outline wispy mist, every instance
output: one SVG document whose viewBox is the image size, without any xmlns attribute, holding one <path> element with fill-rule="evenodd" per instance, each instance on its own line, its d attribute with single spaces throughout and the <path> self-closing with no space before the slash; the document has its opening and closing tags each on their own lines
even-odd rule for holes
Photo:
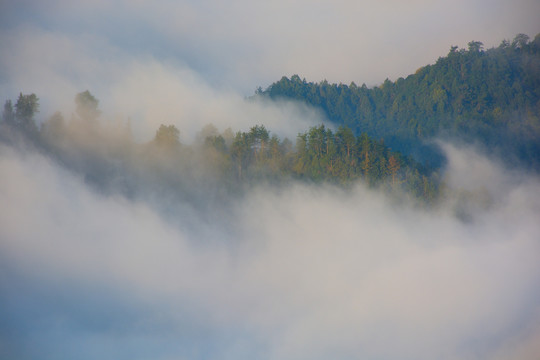
<svg viewBox="0 0 540 360">
<path fill-rule="evenodd" d="M 196 134 L 205 124 L 212 123 L 221 130 L 231 127 L 235 130 L 245 130 L 254 125 L 264 123 L 267 127 L 275 129 L 280 136 L 287 136 L 293 139 L 297 133 L 312 125 L 320 124 L 325 120 L 322 114 L 301 104 L 281 103 L 266 103 L 261 100 L 249 101 L 235 91 L 214 88 L 187 66 L 171 65 L 152 57 L 130 58 L 129 54 L 99 39 L 89 35 L 67 36 L 51 32 L 45 32 L 29 27 L 1 35 L 2 42 L 10 49 L 10 54 L 0 58 L 0 63 L 5 72 L 6 84 L 0 92 L 0 96 L 10 99 L 15 98 L 19 92 L 35 92 L 40 98 L 41 112 L 37 122 L 46 120 L 54 111 L 61 111 L 68 120 L 74 109 L 74 98 L 76 93 L 88 89 L 97 97 L 106 116 L 100 119 L 105 122 L 115 120 L 126 121 L 130 119 L 132 130 L 137 139 L 145 141 L 151 139 L 160 124 L 173 124 L 182 130 L 181 138 L 190 143 Z M 107 52 L 107 58 L 102 57 L 103 52 Z M 50 53 L 45 58 L 42 53 Z"/>
<path fill-rule="evenodd" d="M 351 189 L 291 181 L 247 187 L 237 192 L 226 192 L 205 165 L 188 161 L 188 157 L 155 156 L 150 143 L 161 123 L 179 128 L 181 143 L 194 144 L 202 127 L 212 122 L 220 133 L 230 126 L 234 132 L 262 124 L 279 136 L 294 140 L 298 132 L 326 121 L 319 111 L 294 103 L 246 99 L 255 89 L 296 73 L 310 80 L 375 85 L 407 74 L 445 54 L 452 44 L 464 47 L 471 40 L 483 41 L 487 48 L 518 33 L 538 34 L 539 1 L 459 1 L 449 5 L 440 1 L 387 2 L 315 1 L 230 2 L 204 1 L 21 1 L 0 3 L 0 102 L 33 92 L 40 98 L 39 126 L 56 111 L 62 112 L 70 137 L 57 136 L 49 151 L 0 144 L 0 358 L 19 359 L 401 359 L 536 359 L 540 351 L 540 179 L 521 170 L 510 170 L 473 148 L 441 143 L 449 161 L 443 172 L 445 198 L 428 208 L 400 193 L 387 194 L 359 183 Z M 91 134 L 77 128 L 74 96 L 88 89 L 98 100 L 102 114 Z"/>
<path fill-rule="evenodd" d="M 510 38 L 521 32 L 533 37 L 540 31 L 536 15 L 540 10 L 538 2 L 530 0 L 508 1 L 461 1 L 450 4 L 444 1 L 348 1 L 274 1 L 270 4 L 240 0 L 224 3 L 215 0 L 174 2 L 78 1 L 75 5 L 69 1 L 8 1 L 1 3 L 0 22 L 5 37 L 30 25 L 37 32 L 32 42 L 20 43 L 25 39 L 16 35 L 17 47 L 4 39 L 1 47 L 10 48 L 10 54 L 2 53 L 2 58 L 22 55 L 14 51 L 24 47 L 23 54 L 36 50 L 31 45 L 44 40 L 39 34 L 58 36 L 62 41 L 75 40 L 77 48 L 90 46 L 95 50 L 91 53 L 79 52 L 76 58 L 87 55 L 109 61 L 119 51 L 134 57 L 153 57 L 189 67 L 201 75 L 208 82 L 219 87 L 233 88 L 245 95 L 251 93 L 256 87 L 267 85 L 284 75 L 298 74 L 312 80 L 374 85 L 382 83 L 387 76 L 393 80 L 412 73 L 418 68 L 446 54 L 453 44 L 464 48 L 470 40 L 482 41 L 488 47 L 497 46 L 501 39 Z M 62 48 L 40 46 L 43 56 L 37 57 L 43 64 L 32 69 L 43 69 L 50 57 L 63 56 Z M 71 61 L 66 69 L 80 66 L 81 62 Z M 2 66 L 3 75 L 9 75 L 12 70 Z"/>
<path fill-rule="evenodd" d="M 536 218 L 540 210 L 540 181 L 525 174 L 515 178 L 483 156 L 447 145 L 449 199 L 431 212 L 359 185 L 353 190 L 298 184 L 269 188 L 262 186 L 227 204 L 226 221 L 214 221 L 223 209 L 193 209 L 191 203 L 177 204 L 166 216 L 150 202 L 97 193 L 82 178 L 34 152 L 19 153 L 3 145 L 0 151 L 0 202 L 0 230 L 2 262 L 2 349 L 4 356 L 20 358 L 48 357 L 53 358 L 239 358 L 304 359 L 322 358 L 443 359 L 534 358 L 540 334 L 538 325 L 540 266 L 538 262 L 540 227 Z M 465 222 L 460 214 L 460 192 L 468 191 L 469 216 Z M 478 173 L 490 174 L 486 187 L 477 186 Z M 465 157 L 479 162 L 472 169 L 461 160 Z"/>
</svg>

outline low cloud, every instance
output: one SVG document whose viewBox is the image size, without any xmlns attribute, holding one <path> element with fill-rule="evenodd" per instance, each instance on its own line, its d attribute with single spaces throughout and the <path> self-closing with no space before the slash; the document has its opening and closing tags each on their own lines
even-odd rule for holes
<svg viewBox="0 0 540 360">
<path fill-rule="evenodd" d="M 1 42 L 11 49 L 9 55 L 0 57 L 0 63 L 5 73 L 5 87 L 0 93 L 0 98 L 16 100 L 18 93 L 35 93 L 40 99 L 40 113 L 37 118 L 38 122 L 44 121 L 56 111 L 61 111 L 68 120 L 74 112 L 74 99 L 76 94 L 87 89 L 97 98 L 104 115 L 101 120 L 105 122 L 130 120 L 133 132 L 138 140 L 149 141 L 161 124 L 172 124 L 181 130 L 182 141 L 191 142 L 204 125 L 212 123 L 221 131 L 229 127 L 236 131 L 246 131 L 253 126 L 263 124 L 271 131 L 280 136 L 295 139 L 296 135 L 310 126 L 321 124 L 326 120 L 322 112 L 299 103 L 287 102 L 267 102 L 261 99 L 249 101 L 233 90 L 215 89 L 193 70 L 182 64 L 170 64 L 152 57 L 130 58 L 128 54 L 107 42 L 88 35 L 77 36 L 45 31 L 29 26 L 0 35 Z"/>
<path fill-rule="evenodd" d="M 329 357 L 399 359 L 476 359 L 509 358 L 534 359 L 540 334 L 538 324 L 540 305 L 539 225 L 536 216 L 540 210 L 540 183 L 536 177 L 506 175 L 504 169 L 469 149 L 460 149 L 447 145 L 449 199 L 431 212 L 359 185 L 351 190 L 297 183 L 275 188 L 259 187 L 227 203 L 227 222 L 213 221 L 222 209 L 194 210 L 191 203 L 177 204 L 166 217 L 152 203 L 97 193 L 79 177 L 44 156 L 31 152 L 21 153 L 3 145 L 0 149 L 0 202 L 0 226 L 2 329 L 4 355 L 23 359 L 45 354 L 55 358 L 159 358 L 224 358 L 321 359 Z M 472 195 L 484 190 L 491 199 L 488 206 L 469 206 L 467 222 L 457 213 L 458 195 L 464 188 Z M 500 185 L 480 191 L 476 183 L 487 166 L 490 180 Z M 485 166 L 470 168 L 464 158 Z"/>
<path fill-rule="evenodd" d="M 261 99 L 248 100 L 236 93 L 227 91 L 218 91 L 211 87 L 193 72 L 188 69 L 177 69 L 163 65 L 155 60 L 148 63 L 137 63 L 127 69 L 125 73 L 112 88 L 111 95 L 116 111 L 126 114 L 131 114 L 138 121 L 135 125 L 145 133 L 150 133 L 159 127 L 160 123 L 176 125 L 181 131 L 184 138 L 190 143 L 205 124 L 211 123 L 221 131 L 229 127 L 233 129 L 246 131 L 253 126 L 263 124 L 270 130 L 279 135 L 295 139 L 297 134 L 312 126 L 325 122 L 326 119 L 322 112 L 302 104 L 288 101 L 272 102 Z"/>
</svg>

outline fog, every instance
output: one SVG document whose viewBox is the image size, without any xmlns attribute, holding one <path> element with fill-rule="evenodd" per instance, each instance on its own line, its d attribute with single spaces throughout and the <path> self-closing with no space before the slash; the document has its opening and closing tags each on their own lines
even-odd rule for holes
<svg viewBox="0 0 540 360">
<path fill-rule="evenodd" d="M 0 358 L 21 359 L 388 359 L 535 359 L 540 352 L 540 178 L 522 169 L 509 169 L 476 147 L 439 142 L 448 159 L 443 172 L 445 195 L 436 205 L 423 206 L 405 194 L 384 192 L 359 183 L 351 189 L 293 181 L 249 186 L 229 193 L 205 166 L 176 157 L 152 157 L 143 151 L 161 124 L 177 126 L 182 144 L 193 144 L 203 126 L 212 122 L 221 133 L 228 128 L 244 131 L 261 123 L 274 134 L 294 140 L 298 132 L 326 121 L 320 111 L 295 103 L 245 99 L 257 88 L 296 73 L 310 81 L 379 84 L 385 79 L 405 76 L 445 55 L 452 44 L 464 47 L 473 39 L 492 47 L 518 33 L 540 33 L 537 1 L 408 2 L 294 1 L 253 2 L 181 1 L 5 1 L 0 3 L 0 101 L 15 100 L 20 92 L 39 96 L 38 126 L 59 110 L 72 129 L 70 142 L 60 136 L 52 151 L 0 140 Z M 98 100 L 102 114 L 92 136 L 75 125 L 75 95 L 88 89 Z M 118 129 L 129 125 L 136 144 L 127 150 Z"/>
<path fill-rule="evenodd" d="M 469 41 L 482 41 L 486 47 L 498 46 L 502 39 L 512 39 L 518 32 L 534 37 L 540 30 L 537 15 L 540 11 L 540 3 L 535 0 L 482 0 L 466 1 L 418 0 L 405 2 L 397 0 L 378 1 L 278 0 L 267 3 L 238 0 L 225 2 L 214 0 L 152 1 L 79 1 L 51 0 L 46 2 L 33 0 L 5 0 L 0 3 L 0 46 L 11 51 L 1 53 L 0 60 L 17 59 L 13 64 L 0 61 L 2 88 L 23 76 L 27 80 L 16 83 L 17 87 L 3 91 L 37 91 L 41 78 L 36 76 L 36 69 L 43 69 L 51 58 L 64 56 L 65 47 L 47 47 L 49 40 L 57 40 L 62 44 L 93 51 L 77 51 L 76 58 L 97 58 L 108 64 L 120 54 L 129 54 L 128 62 L 134 58 L 142 59 L 152 57 L 194 70 L 213 86 L 237 91 L 248 96 L 259 86 L 265 87 L 283 76 L 299 75 L 311 81 L 349 82 L 371 86 L 381 84 L 387 77 L 392 80 L 412 74 L 420 67 L 436 61 L 438 57 L 446 55 L 452 45 L 466 48 Z M 83 85 L 94 81 L 75 71 L 83 64 L 95 74 L 105 70 L 90 61 L 56 62 L 57 70 L 69 72 L 79 80 L 78 90 L 89 88 L 97 90 L 95 86 Z M 24 37 L 25 31 L 31 33 L 31 39 Z M 43 56 L 31 57 L 36 51 Z"/>
<path fill-rule="evenodd" d="M 361 182 L 352 190 L 293 182 L 278 186 L 263 185 L 247 190 L 242 196 L 231 194 L 216 206 L 199 206 L 192 201 L 179 200 L 172 206 L 160 207 L 172 194 L 156 191 L 157 201 L 144 196 L 125 197 L 121 192 L 103 192 L 77 171 L 63 167 L 52 158 L 31 150 L 17 150 L 4 144 L 0 148 L 0 250 L 1 354 L 5 358 L 104 359 L 152 358 L 163 359 L 233 359 L 244 358 L 291 359 L 356 358 L 404 359 L 535 359 L 540 341 L 539 241 L 540 181 L 536 176 L 509 171 L 472 148 L 443 143 L 449 161 L 445 171 L 447 198 L 429 210 L 411 201 L 366 188 Z M 137 191 L 148 192 L 158 184 L 148 179 Z M 202 195 L 194 201 L 213 203 Z"/>
<path fill-rule="evenodd" d="M 270 129 L 274 129 L 278 135 L 294 139 L 299 131 L 326 121 L 321 112 L 303 105 L 283 101 L 278 104 L 266 102 L 262 100 L 245 101 L 245 97 L 233 90 L 213 87 L 191 68 L 151 57 L 133 57 L 120 49 L 111 46 L 102 40 L 90 35 L 68 36 L 39 30 L 33 27 L 26 27 L 6 34 L 0 34 L 1 43 L 11 51 L 0 56 L 0 63 L 5 73 L 5 85 L 0 90 L 0 96 L 15 102 L 19 93 L 36 93 L 40 99 L 40 112 L 36 118 L 38 123 L 44 122 L 54 111 L 61 111 L 67 120 L 75 110 L 74 98 L 77 93 L 88 89 L 99 101 L 99 107 L 105 112 L 101 122 L 119 121 L 124 123 L 129 119 L 134 136 L 142 142 L 151 139 L 161 124 L 173 124 L 181 130 L 181 140 L 190 143 L 205 124 L 212 123 L 222 131 L 230 126 L 234 131 L 247 129 L 258 124 L 263 124 Z M 108 53 L 104 58 L 102 52 Z"/>
</svg>

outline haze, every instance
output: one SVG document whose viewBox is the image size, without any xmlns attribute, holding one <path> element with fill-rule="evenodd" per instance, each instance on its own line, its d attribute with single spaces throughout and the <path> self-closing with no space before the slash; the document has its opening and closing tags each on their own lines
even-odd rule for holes
<svg viewBox="0 0 540 360">
<path fill-rule="evenodd" d="M 281 359 L 372 358 L 391 359 L 534 359 L 539 349 L 540 279 L 539 240 L 540 181 L 524 174 L 511 174 L 482 155 L 444 144 L 449 160 L 447 171 L 450 197 L 431 212 L 407 200 L 397 200 L 360 184 L 352 190 L 292 183 L 284 187 L 258 186 L 240 198 L 232 195 L 213 207 L 211 194 L 201 194 L 190 201 L 167 202 L 173 193 L 160 193 L 159 183 L 146 182 L 131 199 L 109 190 L 106 195 L 74 173 L 35 152 L 18 153 L 6 146 L 0 147 L 0 216 L 2 353 L 6 358 L 104 359 L 243 359 L 252 358 Z"/>
<path fill-rule="evenodd" d="M 76 1 L 9 1 L 2 1 L 0 13 L 1 46 L 11 50 L 0 57 L 2 91 L 10 93 L 33 88 L 44 80 L 43 76 L 59 73 L 78 89 L 91 87 L 101 99 L 105 98 L 97 86 L 111 80 L 103 74 L 113 75 L 127 63 L 155 59 L 179 68 L 186 67 L 196 72 L 205 82 L 222 89 L 231 89 L 248 96 L 259 86 L 265 87 L 282 76 L 297 74 L 310 80 L 376 85 L 382 83 L 387 77 L 393 80 L 406 75 L 448 53 L 450 46 L 466 47 L 470 40 L 482 41 L 486 47 L 497 46 L 502 39 L 511 39 L 520 32 L 533 37 L 540 32 L 537 15 L 540 11 L 540 4 L 536 0 L 459 1 L 450 3 L 443 1 L 331 1 L 281 0 L 265 3 L 240 0 L 225 2 L 213 0 L 197 1 Z"/>
<path fill-rule="evenodd" d="M 239 194 L 214 195 L 208 184 L 181 168 L 170 171 L 172 186 L 163 186 L 157 174 L 127 172 L 121 167 L 104 187 L 101 173 L 83 162 L 73 167 L 31 147 L 0 144 L 0 357 L 14 359 L 421 359 L 536 359 L 540 351 L 540 178 L 524 169 L 506 169 L 499 161 L 473 147 L 440 142 L 449 162 L 442 171 L 447 195 L 437 206 L 425 208 L 403 194 L 388 194 L 359 183 L 351 189 L 291 181 L 279 186 L 260 184 Z M 298 132 L 327 120 L 318 110 L 290 102 L 245 101 L 245 97 L 285 75 L 297 74 L 310 80 L 376 85 L 406 75 L 446 54 L 452 44 L 465 48 L 470 40 L 482 41 L 487 48 L 523 32 L 532 37 L 540 31 L 540 2 L 531 0 L 505 1 L 276 1 L 261 3 L 245 1 L 3 1 L 0 5 L 0 100 L 16 99 L 18 94 L 36 93 L 40 100 L 39 124 L 59 109 L 69 120 L 75 94 L 88 89 L 100 100 L 101 124 L 130 121 L 137 142 L 149 142 L 160 124 L 173 124 L 181 130 L 181 142 L 192 143 L 203 126 L 211 122 L 219 129 L 246 130 L 257 123 L 293 140 Z M 121 189 L 122 180 L 138 183 L 129 197 Z M 75 144 L 95 151 L 99 159 L 99 144 Z M 94 183 L 84 175 L 95 174 Z"/>
</svg>

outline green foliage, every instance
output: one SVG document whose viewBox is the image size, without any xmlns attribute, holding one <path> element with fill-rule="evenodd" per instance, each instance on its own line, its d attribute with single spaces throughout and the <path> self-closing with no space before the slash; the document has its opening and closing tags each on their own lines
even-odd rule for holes
<svg viewBox="0 0 540 360">
<path fill-rule="evenodd" d="M 16 125 L 21 129 L 27 133 L 32 134 L 37 134 L 37 127 L 34 118 L 35 114 L 38 112 L 39 106 L 39 100 L 35 94 L 23 95 L 21 92 L 15 106 L 16 110 L 15 115 Z"/>
<path fill-rule="evenodd" d="M 155 144 L 161 147 L 172 148 L 176 147 L 180 144 L 179 139 L 180 131 L 173 125 L 169 125 L 167 126 L 162 124 L 156 132 L 154 140 Z"/>
<path fill-rule="evenodd" d="M 349 127 L 356 136 L 364 132 L 377 139 L 383 138 L 390 147 L 410 155 L 425 163 L 437 164 L 441 160 L 434 148 L 423 145 L 423 140 L 438 136 L 454 137 L 482 143 L 509 161 L 521 160 L 526 165 L 540 171 L 540 34 L 531 42 L 525 34 L 520 34 L 511 42 L 504 40 L 501 46 L 484 51 L 482 42 L 471 41 L 466 50 L 452 46 L 447 56 L 439 59 L 435 64 L 419 68 L 416 73 L 393 82 L 387 79 L 382 85 L 369 89 L 365 86 L 329 84 L 326 80 L 319 83 L 306 82 L 296 75 L 289 79 L 284 77 L 257 95 L 273 98 L 291 98 L 322 108 L 332 122 Z"/>
<path fill-rule="evenodd" d="M 198 134 L 194 146 L 181 145 L 179 139 L 180 131 L 173 125 L 160 125 L 153 140 L 146 144 L 136 144 L 123 127 L 118 128 L 113 125 L 87 126 L 96 118 L 74 119 L 67 123 L 60 112 L 56 112 L 43 123 L 40 133 L 35 127 L 35 135 L 29 139 L 63 163 L 85 172 L 85 179 L 103 187 L 108 183 L 117 184 L 119 180 L 129 194 L 129 186 L 137 186 L 136 176 L 153 177 L 165 187 L 183 186 L 193 190 L 193 184 L 214 184 L 217 193 L 240 190 L 244 186 L 262 182 L 279 183 L 293 179 L 317 183 L 323 182 L 346 186 L 362 181 L 372 186 L 385 187 L 391 190 L 402 189 L 418 197 L 431 201 L 437 198 L 439 185 L 436 175 L 412 159 L 390 149 L 383 142 L 374 140 L 364 132 L 357 136 L 348 126 L 341 126 L 335 131 L 324 125 L 312 127 L 297 136 L 295 147 L 289 139 L 282 139 L 268 131 L 264 125 L 253 126 L 247 131 L 239 131 L 234 134 L 230 128 L 221 133 L 212 125 L 205 126 Z M 33 123 L 33 117 L 38 108 L 38 100 L 36 95 L 21 95 L 16 105 L 16 125 Z M 88 92 L 77 94 L 76 101 L 78 106 L 94 109 L 92 113 L 97 115 L 97 100 Z M 5 104 L 3 119 L 9 119 L 12 113 L 11 102 Z M 119 169 L 133 175 L 121 180 L 117 178 Z M 13 135 L 2 126 L 0 130 L 0 139 Z"/>
<path fill-rule="evenodd" d="M 351 129 L 342 126 L 335 133 L 323 125 L 313 127 L 302 133 L 298 134 L 295 148 L 288 139 L 281 140 L 275 135 L 271 135 L 263 125 L 256 125 L 246 132 L 238 131 L 229 147 L 222 134 L 207 136 L 204 143 L 204 157 L 216 168 L 213 173 L 220 174 L 227 183 L 252 183 L 256 181 L 281 181 L 291 178 L 300 179 L 311 182 L 327 182 L 347 186 L 361 180 L 372 186 L 384 186 L 411 192 L 415 196 L 435 199 L 438 195 L 438 182 L 436 175 L 411 158 L 390 150 L 382 141 L 374 141 L 365 132 L 356 137 Z"/>
<path fill-rule="evenodd" d="M 3 111 L 2 117 L 2 121 L 3 121 L 8 124 L 14 124 L 15 120 L 15 114 L 13 108 L 12 101 L 10 100 L 6 100 Z"/>
<path fill-rule="evenodd" d="M 90 122 L 94 122 L 101 113 L 101 112 L 98 108 L 99 101 L 87 90 L 77 94 L 75 98 L 76 108 L 76 112 L 80 119 Z"/>
</svg>

